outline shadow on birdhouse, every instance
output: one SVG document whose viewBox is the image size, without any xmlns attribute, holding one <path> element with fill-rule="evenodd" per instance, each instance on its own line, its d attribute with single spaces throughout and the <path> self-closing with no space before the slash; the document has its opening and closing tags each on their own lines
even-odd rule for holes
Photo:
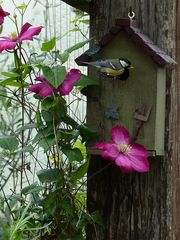
<svg viewBox="0 0 180 240">
<path fill-rule="evenodd" d="M 92 77 L 100 81 L 100 90 L 89 89 L 87 93 L 88 102 L 87 113 L 87 121 L 89 126 L 102 133 L 102 140 L 109 140 L 110 129 L 116 125 L 123 125 L 128 129 L 137 142 L 143 145 L 149 150 L 153 151 L 157 155 L 164 155 L 165 112 L 166 84 L 166 68 L 173 67 L 176 63 L 173 59 L 162 50 L 146 35 L 138 27 L 136 21 L 128 19 L 116 19 L 115 24 L 106 35 L 102 37 L 98 44 L 94 47 L 88 50 L 76 59 L 77 65 L 87 65 L 83 62 L 91 62 L 100 59 L 117 59 L 121 58 L 126 59 L 134 66 L 130 70 L 130 74 L 126 81 L 122 81 L 102 75 L 95 67 L 89 67 L 89 72 Z M 115 116 L 121 116 L 116 118 L 108 117 L 112 115 L 111 106 L 118 111 Z M 138 124 L 142 125 L 138 128 Z"/>
</svg>

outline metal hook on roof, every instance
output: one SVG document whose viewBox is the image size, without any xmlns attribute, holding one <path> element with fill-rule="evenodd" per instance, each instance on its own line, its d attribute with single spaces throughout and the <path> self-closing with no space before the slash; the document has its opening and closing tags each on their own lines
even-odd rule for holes
<svg viewBox="0 0 180 240">
<path fill-rule="evenodd" d="M 131 21 L 135 16 L 135 12 L 132 11 L 132 7 L 131 6 L 128 14 L 128 16 L 130 19 Z"/>
</svg>

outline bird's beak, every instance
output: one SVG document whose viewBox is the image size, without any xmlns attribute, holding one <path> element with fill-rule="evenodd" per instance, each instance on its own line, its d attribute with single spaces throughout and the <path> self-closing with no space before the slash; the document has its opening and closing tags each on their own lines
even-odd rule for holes
<svg viewBox="0 0 180 240">
<path fill-rule="evenodd" d="M 130 69 L 134 69 L 134 67 L 132 66 L 130 66 Z"/>
</svg>

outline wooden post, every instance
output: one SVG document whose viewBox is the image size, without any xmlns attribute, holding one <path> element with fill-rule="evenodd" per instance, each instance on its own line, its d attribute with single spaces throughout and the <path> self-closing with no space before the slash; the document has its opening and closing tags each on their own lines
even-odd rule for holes
<svg viewBox="0 0 180 240">
<path fill-rule="evenodd" d="M 165 157 L 150 158 L 151 168 L 149 174 L 122 174 L 116 166 L 112 165 L 106 168 L 100 173 L 91 179 L 91 176 L 95 173 L 106 166 L 108 162 L 97 155 L 92 157 L 88 175 L 88 207 L 89 211 L 99 210 L 102 215 L 104 228 L 98 228 L 94 231 L 93 227 L 89 226 L 87 232 L 87 240 L 154 240 L 178 240 L 180 235 L 180 196 L 179 161 L 180 126 L 179 122 L 180 116 L 180 87 L 178 81 L 180 81 L 180 67 L 178 66 L 176 70 L 176 76 L 173 70 L 167 70 L 166 103 L 166 127 L 165 146 L 166 152 Z M 162 1 L 156 0 L 137 0 L 133 1 L 129 0 L 94 0 L 91 4 L 91 37 L 98 41 L 109 29 L 114 23 L 115 18 L 122 17 L 127 17 L 130 6 L 136 14 L 136 18 L 144 32 L 172 57 L 177 56 L 177 61 L 180 61 L 178 54 L 179 47 L 178 37 L 180 33 L 178 26 L 180 15 L 180 9 L 179 2 L 176 7 L 176 1 L 172 1 L 166 0 Z M 97 103 L 101 95 L 101 90 L 96 89 L 87 97 L 94 100 L 94 106 L 88 104 L 87 113 L 87 122 L 90 127 L 95 127 L 101 117 L 101 106 Z M 92 71 L 90 75 L 96 77 Z"/>
<path fill-rule="evenodd" d="M 172 239 L 174 240 L 179 239 L 180 233 L 180 176 L 180 123 L 180 24 L 180 1 L 177 1 L 176 10 L 176 38 L 175 36 L 176 44 L 176 60 L 178 64 L 176 70 L 176 76 L 175 78 L 167 89 L 169 93 L 170 102 L 169 107 L 170 116 L 169 119 L 169 135 L 168 148 L 169 158 L 171 158 L 172 162 L 172 180 L 173 202 L 173 213 L 172 220 L 173 218 L 172 227 Z"/>
</svg>

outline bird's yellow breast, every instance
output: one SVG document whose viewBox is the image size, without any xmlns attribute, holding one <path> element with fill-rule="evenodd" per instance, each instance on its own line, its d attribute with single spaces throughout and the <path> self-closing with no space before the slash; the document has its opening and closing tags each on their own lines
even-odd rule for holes
<svg viewBox="0 0 180 240">
<path fill-rule="evenodd" d="M 101 70 L 99 70 L 103 73 L 106 73 L 108 75 L 117 76 L 121 75 L 124 71 L 124 69 L 117 69 L 117 70 L 110 68 L 101 68 Z"/>
</svg>

